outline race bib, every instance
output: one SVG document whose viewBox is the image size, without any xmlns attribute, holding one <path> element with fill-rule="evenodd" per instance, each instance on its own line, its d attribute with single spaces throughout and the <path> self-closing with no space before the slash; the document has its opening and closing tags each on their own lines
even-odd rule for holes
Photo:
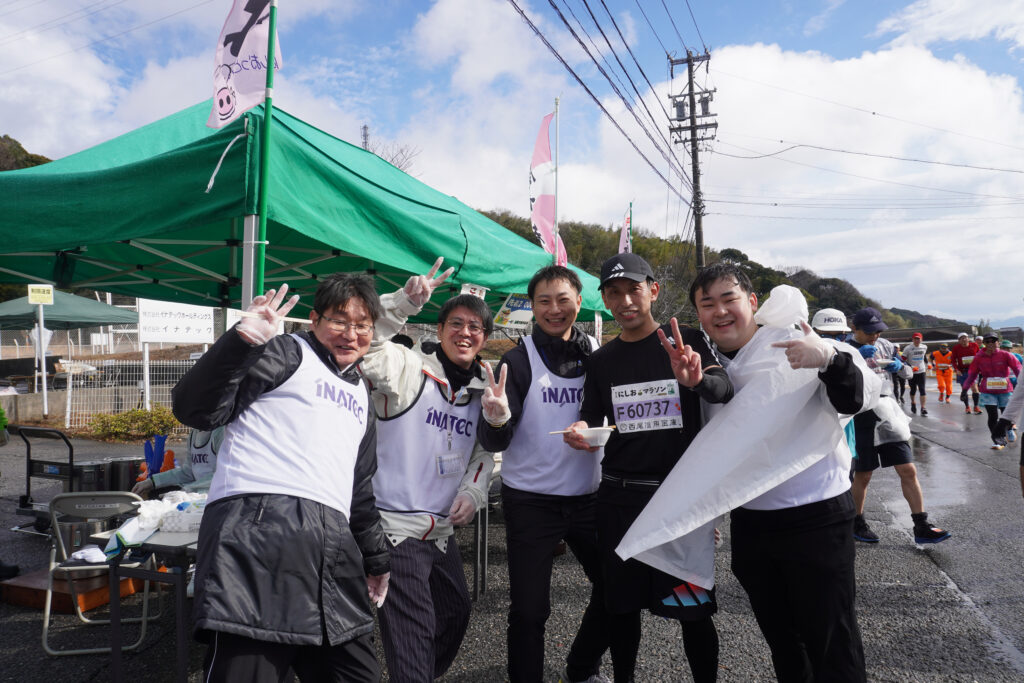
<svg viewBox="0 0 1024 683">
<path fill-rule="evenodd" d="M 961 358 L 961 361 L 962 365 L 968 365 L 973 361 L 974 357 L 972 356 L 965 356 Z"/>
<path fill-rule="evenodd" d="M 465 471 L 462 455 L 459 453 L 446 452 L 436 456 L 436 463 L 438 475 L 443 478 L 460 477 Z"/>
<path fill-rule="evenodd" d="M 674 380 L 662 380 L 649 382 L 616 386 L 611 389 L 612 404 L 617 428 L 620 433 L 682 428 L 683 424 L 678 383 Z"/>
<path fill-rule="evenodd" d="M 986 379 L 985 385 L 986 389 L 1004 391 L 1008 389 L 1008 381 L 1006 377 L 1001 378 L 991 377 Z"/>
</svg>

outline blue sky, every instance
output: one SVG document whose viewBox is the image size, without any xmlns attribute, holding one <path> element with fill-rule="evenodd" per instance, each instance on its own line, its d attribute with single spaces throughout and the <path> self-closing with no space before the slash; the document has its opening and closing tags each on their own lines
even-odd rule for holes
<svg viewBox="0 0 1024 683">
<path fill-rule="evenodd" d="M 715 248 L 737 247 L 756 260 L 775 267 L 806 267 L 823 276 L 843 276 L 883 304 L 972 321 L 1024 315 L 1024 279 L 1017 264 L 1024 258 L 1024 98 L 1021 87 L 1024 34 L 1024 0 L 857 0 L 775 1 L 689 0 L 657 0 L 554 0 L 573 27 L 575 13 L 609 64 L 615 61 L 587 12 L 593 11 L 655 118 L 650 130 L 657 140 L 669 125 L 660 108 L 684 86 L 678 74 L 670 80 L 665 52 L 711 49 L 711 60 L 697 82 L 715 91 L 718 136 L 702 153 L 702 182 L 706 197 L 705 242 Z M 365 123 L 374 142 L 414 147 L 413 175 L 477 208 L 528 212 L 527 168 L 539 122 L 560 96 L 559 219 L 617 224 L 632 200 L 635 226 L 659 235 L 690 234 L 686 208 L 521 19 L 510 0 L 440 0 L 436 2 L 307 0 L 281 3 L 279 14 L 284 67 L 275 83 L 275 104 L 355 144 Z M 31 150 L 57 159 L 210 97 L 214 45 L 231 3 L 226 0 L 45 0 L 0 0 L 0 133 L 13 136 Z M 688 198 L 689 192 L 645 135 L 547 1 L 516 1 L 674 189 Z M 618 38 L 605 5 L 653 87 L 648 86 Z M 689 169 L 686 150 L 672 149 Z"/>
</svg>

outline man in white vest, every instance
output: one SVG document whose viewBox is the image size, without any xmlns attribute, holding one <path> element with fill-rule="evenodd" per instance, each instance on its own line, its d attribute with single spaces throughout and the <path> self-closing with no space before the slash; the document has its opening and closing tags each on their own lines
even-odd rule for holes
<svg viewBox="0 0 1024 683">
<path fill-rule="evenodd" d="M 570 448 L 559 436 L 550 434 L 577 420 L 587 363 L 598 342 L 574 326 L 581 304 L 582 281 L 571 269 L 553 264 L 536 272 L 527 288 L 535 320 L 533 332 L 502 357 L 498 382 L 490 374 L 490 385 L 483 399 L 483 418 L 477 429 L 481 444 L 489 451 L 502 453 L 502 504 L 505 517 L 510 591 L 507 637 L 509 681 L 536 683 L 543 680 L 545 622 L 550 614 L 550 586 L 555 548 L 564 539 L 593 585 L 591 595 L 575 638 L 567 654 L 562 683 L 608 680 L 598 675 L 602 656 L 608 646 L 608 614 L 604 604 L 596 519 L 596 493 L 600 479 L 601 451 L 583 452 Z"/>
<path fill-rule="evenodd" d="M 390 597 L 378 612 L 389 679 L 403 683 L 430 682 L 444 674 L 456 656 L 468 625 L 471 606 L 458 547 L 453 536 L 454 526 L 469 523 L 479 508 L 486 504 L 494 457 L 477 443 L 476 426 L 480 413 L 480 398 L 487 385 L 478 355 L 492 329 L 491 313 L 483 300 L 469 293 L 453 297 L 442 305 L 437 320 L 438 343 L 422 342 L 411 348 L 389 341 L 411 316 L 417 315 L 452 269 L 434 277 L 443 259 L 439 259 L 427 276 L 412 276 L 403 289 L 382 297 L 384 312 L 361 370 L 371 384 L 373 404 L 379 421 L 378 468 L 373 485 L 391 555 Z"/>
<path fill-rule="evenodd" d="M 187 426 L 204 431 L 226 426 L 199 534 L 194 619 L 196 636 L 209 643 L 203 681 L 276 681 L 291 667 L 302 681 L 379 681 L 380 670 L 372 640 L 374 625 L 369 601 L 382 602 L 387 592 L 389 557 L 371 485 L 376 465 L 376 423 L 367 388 L 355 368 L 369 347 L 375 321 L 382 311 L 371 278 L 338 273 L 323 280 L 315 293 L 310 331 L 277 336 L 278 326 L 299 298 L 285 299 L 287 285 L 254 298 L 243 321 L 227 331 L 179 382 L 172 392 L 174 415 Z"/>
</svg>

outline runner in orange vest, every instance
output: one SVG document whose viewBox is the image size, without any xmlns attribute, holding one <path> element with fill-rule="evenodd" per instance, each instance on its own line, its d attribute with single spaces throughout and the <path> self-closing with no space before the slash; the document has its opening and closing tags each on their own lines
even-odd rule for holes
<svg viewBox="0 0 1024 683">
<path fill-rule="evenodd" d="M 940 349 L 932 353 L 933 363 L 935 370 L 939 393 L 939 403 L 950 403 L 952 391 L 952 380 L 953 376 L 952 355 L 947 343 L 940 343 Z"/>
</svg>

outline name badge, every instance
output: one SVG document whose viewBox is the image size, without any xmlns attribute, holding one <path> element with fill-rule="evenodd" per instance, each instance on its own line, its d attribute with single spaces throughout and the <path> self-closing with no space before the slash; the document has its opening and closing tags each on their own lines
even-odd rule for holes
<svg viewBox="0 0 1024 683">
<path fill-rule="evenodd" d="M 991 377 L 986 379 L 985 385 L 986 389 L 1005 390 L 1008 388 L 1008 381 L 1006 377 L 1001 378 Z"/>
<path fill-rule="evenodd" d="M 465 464 L 460 453 L 447 452 L 436 456 L 436 465 L 438 475 L 442 478 L 461 477 L 465 470 Z"/>
<path fill-rule="evenodd" d="M 613 412 L 617 428 L 620 433 L 683 428 L 681 401 L 677 382 L 673 379 L 617 386 L 611 389 Z"/>
</svg>

